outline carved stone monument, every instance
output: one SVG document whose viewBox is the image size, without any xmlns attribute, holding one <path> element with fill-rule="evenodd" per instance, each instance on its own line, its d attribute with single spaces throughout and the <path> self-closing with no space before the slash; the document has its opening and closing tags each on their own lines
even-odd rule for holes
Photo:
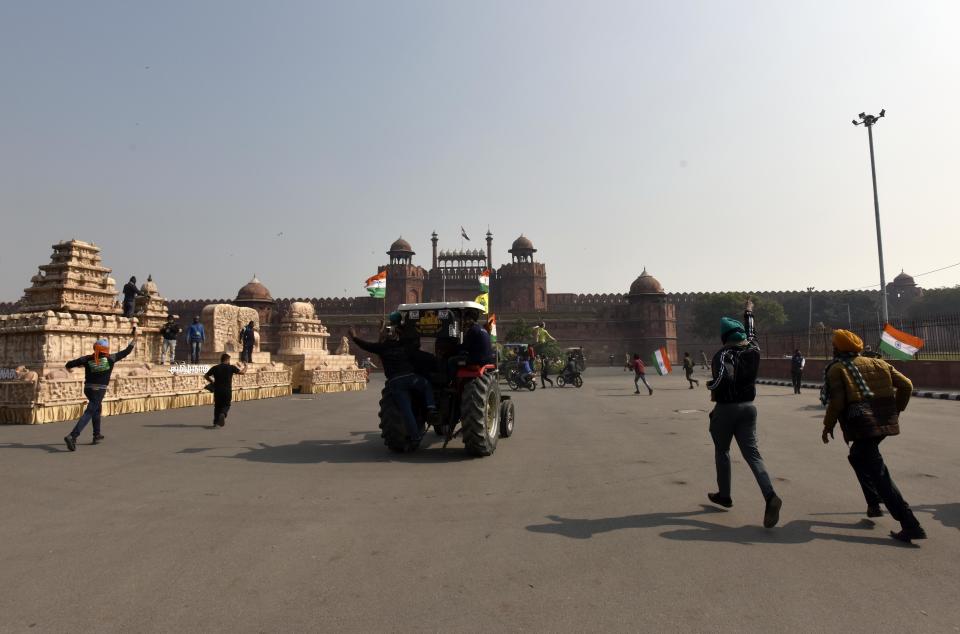
<svg viewBox="0 0 960 634">
<path fill-rule="evenodd" d="M 203 308 L 200 318 L 207 337 L 201 357 L 202 362 L 219 363 L 220 356 L 224 353 L 230 354 L 232 363 L 239 362 L 242 349 L 241 332 L 251 320 L 254 324 L 255 334 L 259 329 L 259 317 L 256 309 L 228 304 L 211 304 Z M 259 350 L 259 342 L 257 338 L 252 357 L 253 363 L 260 364 L 270 363 L 270 354 Z"/>
<path fill-rule="evenodd" d="M 212 403 L 212 395 L 204 389 L 203 373 L 181 374 L 152 365 L 158 360 L 160 344 L 159 326 L 167 319 L 167 306 L 151 277 L 143 287 L 144 297 L 139 297 L 134 318 L 123 318 L 110 268 L 102 267 L 99 247 L 87 242 L 72 240 L 54 245 L 50 264 L 40 266 L 19 304 L 21 312 L 0 316 L 0 369 L 17 369 L 0 378 L 0 423 L 45 423 L 78 418 L 85 406 L 82 369 L 67 371 L 64 367 L 66 361 L 91 353 L 94 342 L 100 338 L 108 339 L 112 351 L 120 351 L 130 342 L 133 325 L 139 322 L 140 337 L 133 353 L 117 365 L 103 404 L 103 415 L 150 411 Z M 290 394 L 290 371 L 280 365 L 268 365 L 234 379 L 234 400 L 238 401 Z"/>
<path fill-rule="evenodd" d="M 317 317 L 314 306 L 307 302 L 293 302 L 281 320 L 279 329 L 280 347 L 277 357 L 293 369 L 293 388 L 303 393 L 321 393 L 363 390 L 366 386 L 366 374 L 357 367 L 354 357 L 348 354 L 331 355 L 326 344 L 330 333 Z"/>
</svg>

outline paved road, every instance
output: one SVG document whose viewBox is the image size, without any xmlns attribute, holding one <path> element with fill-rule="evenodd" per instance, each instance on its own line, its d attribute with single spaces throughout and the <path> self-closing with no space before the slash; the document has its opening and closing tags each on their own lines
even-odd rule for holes
<svg viewBox="0 0 960 634">
<path fill-rule="evenodd" d="M 585 387 L 517 394 L 518 428 L 490 459 L 466 459 L 460 449 L 442 451 L 438 443 L 409 458 L 389 455 L 375 428 L 377 391 L 235 404 L 226 429 L 209 428 L 210 408 L 114 417 L 105 421 L 106 444 L 66 453 L 61 440 L 69 426 L 0 427 L 0 630 L 7 631 L 739 631 L 960 631 L 960 438 L 960 404 L 916 399 L 903 420 L 903 434 L 882 446 L 893 474 L 930 535 L 918 548 L 898 545 L 886 536 L 894 524 L 888 517 L 870 523 L 841 442 L 824 447 L 819 439 L 821 411 L 812 392 L 797 396 L 780 387 L 761 388 L 761 448 L 784 504 L 780 528 L 762 529 L 762 499 L 745 463 L 734 462 L 734 508 L 724 512 L 706 504 L 705 492 L 713 489 L 712 449 L 706 430 L 707 392 L 687 389 L 681 377 L 653 378 L 654 396 L 633 396 L 630 378 L 618 370 L 590 369 Z"/>
</svg>

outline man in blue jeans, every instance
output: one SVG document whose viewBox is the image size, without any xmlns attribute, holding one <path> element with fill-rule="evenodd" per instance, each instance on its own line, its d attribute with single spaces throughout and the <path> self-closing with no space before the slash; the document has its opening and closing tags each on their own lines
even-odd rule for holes
<svg viewBox="0 0 960 634">
<path fill-rule="evenodd" d="M 354 343 L 362 349 L 380 356 L 389 392 L 403 414 L 411 441 L 418 444 L 423 435 L 412 408 L 411 391 L 417 391 L 424 400 L 430 416 L 434 417 L 437 411 L 431 386 L 423 377 L 416 373 L 412 360 L 416 349 L 414 339 L 405 339 L 400 336 L 399 325 L 395 324 L 382 331 L 381 342 L 369 342 L 357 338 L 355 330 L 352 326 L 348 333 Z M 399 322 L 399 313 L 391 315 L 391 322 Z"/>
<path fill-rule="evenodd" d="M 194 316 L 192 324 L 188 327 L 187 338 L 190 347 L 191 363 L 196 364 L 200 362 L 201 347 L 205 339 L 205 332 L 198 316 Z"/>
<path fill-rule="evenodd" d="M 105 439 L 101 432 L 101 418 L 102 402 L 107 390 L 114 365 L 126 357 L 134 350 L 138 334 L 134 325 L 131 341 L 125 349 L 115 354 L 109 354 L 109 341 L 103 338 L 97 340 L 94 345 L 94 353 L 68 362 L 65 366 L 68 370 L 78 367 L 83 367 L 85 373 L 84 394 L 88 400 L 87 407 L 69 435 L 64 438 L 67 448 L 72 452 L 76 450 L 76 441 L 85 426 L 92 420 L 93 424 L 93 445 L 97 444 Z"/>
<path fill-rule="evenodd" d="M 782 502 L 775 492 L 758 449 L 756 433 L 757 409 L 753 403 L 756 393 L 755 383 L 759 366 L 760 354 L 753 327 L 753 304 L 748 300 L 743 323 L 727 317 L 721 318 L 721 338 L 724 346 L 713 356 L 712 365 L 713 380 L 706 384 L 716 405 L 710 414 L 710 431 L 715 447 L 715 457 L 718 492 L 707 494 L 710 501 L 726 508 L 734 506 L 731 496 L 731 466 L 729 452 L 731 441 L 735 438 L 742 454 L 752 471 L 765 500 L 764 526 L 769 529 L 778 523 Z"/>
</svg>

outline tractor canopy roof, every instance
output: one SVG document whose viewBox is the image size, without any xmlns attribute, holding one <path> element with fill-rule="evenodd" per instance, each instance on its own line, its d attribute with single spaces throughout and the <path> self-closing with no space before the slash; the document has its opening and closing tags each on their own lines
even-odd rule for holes
<svg viewBox="0 0 960 634">
<path fill-rule="evenodd" d="M 468 309 L 473 309 L 482 315 L 485 311 L 481 304 L 470 301 L 459 301 L 455 302 L 437 302 L 413 304 L 402 304 L 396 309 L 401 313 L 404 323 L 413 324 L 418 335 L 425 337 L 450 338 L 460 338 L 463 330 L 463 313 Z"/>
<path fill-rule="evenodd" d="M 397 309 L 400 313 L 411 310 L 422 310 L 463 309 L 472 308 L 486 314 L 486 308 L 481 304 L 471 301 L 457 301 L 455 302 L 435 302 L 412 304 L 400 304 Z"/>
</svg>

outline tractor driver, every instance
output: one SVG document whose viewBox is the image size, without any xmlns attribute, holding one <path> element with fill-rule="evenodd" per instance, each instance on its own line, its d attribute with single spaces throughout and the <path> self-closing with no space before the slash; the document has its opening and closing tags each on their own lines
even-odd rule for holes
<svg viewBox="0 0 960 634">
<path fill-rule="evenodd" d="M 467 365 L 475 365 L 482 366 L 495 363 L 496 359 L 492 346 L 489 333 L 479 324 L 480 312 L 476 309 L 468 308 L 463 311 L 463 327 L 464 333 L 463 342 L 460 346 L 457 354 L 450 357 L 447 364 L 448 376 L 452 380 L 456 375 L 456 370 L 462 361 Z"/>
</svg>

